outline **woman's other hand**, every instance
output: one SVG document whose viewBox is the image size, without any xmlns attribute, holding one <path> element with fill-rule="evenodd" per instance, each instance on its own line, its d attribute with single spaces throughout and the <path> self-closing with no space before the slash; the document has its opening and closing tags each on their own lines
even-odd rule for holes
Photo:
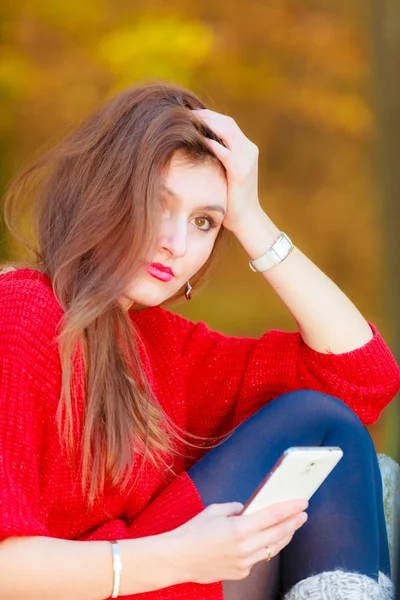
<svg viewBox="0 0 400 600">
<path fill-rule="evenodd" d="M 243 507 L 241 503 L 213 504 L 183 525 L 167 534 L 170 538 L 169 542 L 175 544 L 173 555 L 180 562 L 177 566 L 183 577 L 182 582 L 209 583 L 225 580 L 239 580 L 248 576 L 253 565 L 276 555 L 290 542 L 296 530 L 302 526 L 308 518 L 304 511 L 308 505 L 304 499 L 276 504 L 248 515 L 239 515 Z"/>
</svg>

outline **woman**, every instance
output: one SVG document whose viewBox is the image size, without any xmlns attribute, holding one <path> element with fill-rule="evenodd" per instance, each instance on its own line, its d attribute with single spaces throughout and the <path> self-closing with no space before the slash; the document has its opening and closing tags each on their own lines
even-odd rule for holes
<svg viewBox="0 0 400 600">
<path fill-rule="evenodd" d="M 399 369 L 376 328 L 368 323 L 339 289 L 282 234 L 260 207 L 257 194 L 257 150 L 230 118 L 205 109 L 202 101 L 189 91 L 166 83 L 126 90 L 115 97 L 58 146 L 17 176 L 6 195 L 6 223 L 15 234 L 9 213 L 21 210 L 22 199 L 36 197 L 34 259 L 0 276 L 1 365 L 0 424 L 0 596 L 6 600 L 37 598 L 94 600 L 112 597 L 161 599 L 356 598 L 391 598 L 392 588 L 378 466 L 372 442 L 361 422 L 372 424 L 399 389 Z M 286 305 L 298 323 L 298 333 L 269 331 L 260 339 L 227 337 L 160 308 L 160 304 L 196 290 L 226 229 L 237 237 L 253 264 Z M 312 500 L 306 517 L 307 502 L 285 502 L 250 515 L 238 516 L 242 506 L 285 448 L 294 445 L 338 445 L 345 456 Z"/>
</svg>

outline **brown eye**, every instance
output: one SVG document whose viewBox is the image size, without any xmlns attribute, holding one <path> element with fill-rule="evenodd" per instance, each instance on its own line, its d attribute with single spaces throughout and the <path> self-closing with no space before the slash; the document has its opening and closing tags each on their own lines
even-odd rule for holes
<svg viewBox="0 0 400 600">
<path fill-rule="evenodd" d="M 210 221 L 205 217 L 196 217 L 194 220 L 195 226 L 202 230 L 209 230 L 211 226 Z"/>
</svg>

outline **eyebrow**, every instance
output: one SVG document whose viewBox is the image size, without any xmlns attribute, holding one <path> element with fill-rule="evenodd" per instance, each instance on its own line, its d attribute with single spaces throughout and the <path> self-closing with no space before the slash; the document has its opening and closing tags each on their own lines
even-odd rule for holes
<svg viewBox="0 0 400 600">
<path fill-rule="evenodd" d="M 226 213 L 225 212 L 224 208 L 220 205 L 216 204 L 210 204 L 212 205 L 207 205 L 198 207 L 198 210 L 209 211 L 218 212 L 224 217 Z M 162 186 L 163 191 L 167 192 L 170 195 L 175 198 L 180 199 L 180 196 L 178 195 L 172 190 L 167 186 L 164 183 Z"/>
</svg>

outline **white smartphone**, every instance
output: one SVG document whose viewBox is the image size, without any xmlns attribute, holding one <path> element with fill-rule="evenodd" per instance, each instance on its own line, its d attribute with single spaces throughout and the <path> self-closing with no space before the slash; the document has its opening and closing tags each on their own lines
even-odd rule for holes
<svg viewBox="0 0 400 600">
<path fill-rule="evenodd" d="M 249 514 L 276 503 L 297 499 L 304 499 L 309 500 L 314 493 L 337 464 L 344 454 L 340 447 L 291 447 L 285 450 L 274 466 L 246 503 L 241 514 Z"/>
</svg>

